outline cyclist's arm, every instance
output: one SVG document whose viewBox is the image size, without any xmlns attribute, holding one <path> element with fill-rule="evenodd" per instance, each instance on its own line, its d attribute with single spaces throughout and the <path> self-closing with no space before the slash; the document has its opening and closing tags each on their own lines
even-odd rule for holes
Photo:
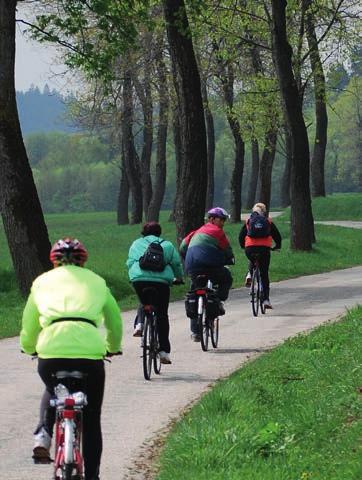
<svg viewBox="0 0 362 480">
<path fill-rule="evenodd" d="M 275 243 L 274 249 L 276 250 L 281 249 L 282 242 L 282 238 L 280 233 L 278 229 L 272 221 L 271 226 L 271 235 Z"/>
<path fill-rule="evenodd" d="M 138 262 L 140 254 L 138 252 L 137 254 L 137 249 L 135 245 L 137 239 L 131 246 L 129 250 L 128 257 L 126 263 L 127 268 L 130 269 L 135 262 Z"/>
<path fill-rule="evenodd" d="M 172 249 L 172 253 L 170 263 L 172 269 L 174 274 L 175 278 L 182 280 L 183 276 L 183 271 L 179 254 L 178 253 L 174 246 L 171 243 Z"/>
<path fill-rule="evenodd" d="M 107 295 L 105 304 L 103 308 L 104 322 L 105 327 L 107 331 L 106 338 L 106 347 L 107 351 L 111 353 L 115 353 L 122 350 L 123 321 L 121 315 L 120 310 L 117 303 L 115 299 L 111 293 L 108 288 Z"/>
<path fill-rule="evenodd" d="M 184 259 L 186 256 L 187 250 L 190 242 L 192 238 L 196 231 L 197 230 L 190 232 L 182 241 L 179 248 L 179 252 L 182 258 Z"/>
<path fill-rule="evenodd" d="M 23 312 L 22 321 L 22 328 L 20 334 L 20 341 L 21 349 L 26 353 L 30 355 L 34 354 L 36 350 L 36 345 L 38 336 L 41 330 L 41 326 L 39 322 L 39 312 L 34 300 L 32 292 L 29 296 Z"/>
</svg>

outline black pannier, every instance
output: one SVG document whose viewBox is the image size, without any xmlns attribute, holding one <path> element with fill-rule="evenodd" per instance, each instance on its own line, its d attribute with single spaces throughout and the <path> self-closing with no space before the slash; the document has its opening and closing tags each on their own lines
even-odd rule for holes
<svg viewBox="0 0 362 480">
<path fill-rule="evenodd" d="M 215 293 L 216 292 L 211 292 L 209 291 L 207 295 L 206 314 L 207 318 L 213 319 L 219 316 L 220 313 L 219 309 L 219 305 L 220 301 L 218 297 Z"/>
<path fill-rule="evenodd" d="M 185 308 L 187 317 L 192 318 L 196 318 L 197 316 L 197 297 L 195 293 L 196 292 L 189 292 L 186 294 L 185 303 Z"/>
</svg>

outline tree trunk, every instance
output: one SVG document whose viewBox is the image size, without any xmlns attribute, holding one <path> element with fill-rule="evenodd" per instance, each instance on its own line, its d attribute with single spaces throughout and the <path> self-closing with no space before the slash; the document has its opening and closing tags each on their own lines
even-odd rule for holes
<svg viewBox="0 0 362 480">
<path fill-rule="evenodd" d="M 181 135 L 180 126 L 178 106 L 175 106 L 173 112 L 172 125 L 173 123 L 173 129 L 174 149 L 175 153 L 176 173 L 176 183 L 177 185 L 177 180 L 180 176 L 181 168 Z M 172 212 L 170 214 L 169 221 L 175 221 L 176 201 L 176 194 L 174 200 Z"/>
<path fill-rule="evenodd" d="M 215 148 L 215 141 L 214 122 L 212 113 L 210 109 L 208 98 L 207 87 L 205 78 L 201 78 L 201 89 L 204 106 L 207 138 L 207 183 L 206 206 L 206 210 L 212 209 L 214 198 L 214 191 L 215 187 L 214 176 Z"/>
<path fill-rule="evenodd" d="M 156 59 L 157 63 L 159 94 L 159 118 L 157 142 L 156 172 L 153 193 L 151 201 L 149 205 L 147 216 L 148 221 L 158 221 L 161 207 L 164 196 L 166 184 L 166 148 L 168 124 L 168 111 L 169 105 L 166 69 L 161 49 L 157 53 Z"/>
<path fill-rule="evenodd" d="M 291 175 L 292 153 L 292 139 L 288 128 L 286 125 L 285 130 L 285 150 L 286 154 L 285 163 L 283 174 L 281 180 L 281 192 L 280 197 L 281 207 L 285 208 L 289 206 L 291 202 L 290 197 L 290 181 Z"/>
<path fill-rule="evenodd" d="M 194 52 L 192 40 L 184 2 L 183 0 L 164 0 L 163 4 L 172 64 L 173 76 L 178 102 L 180 117 L 181 148 L 180 173 L 177 180 L 175 218 L 176 222 L 178 243 L 190 231 L 195 229 L 202 225 L 204 220 L 207 180 L 207 151 L 204 112 L 201 93 L 200 79 Z"/>
<path fill-rule="evenodd" d="M 16 0 L 0 0 L 0 166 L 1 170 L 0 183 L 0 209 L 11 256 L 20 291 L 24 295 L 28 294 L 33 281 L 38 275 L 51 268 L 49 257 L 50 245 L 47 229 L 23 141 L 19 121 L 15 95 L 14 74 L 15 48 L 15 22 Z"/>
<path fill-rule="evenodd" d="M 230 219 L 232 223 L 239 223 L 241 218 L 241 205 L 242 181 L 244 165 L 245 145 L 240 132 L 240 125 L 233 111 L 234 103 L 234 73 L 232 64 L 230 61 L 226 66 L 222 58 L 219 62 L 219 73 L 223 88 L 224 100 L 227 110 L 227 119 L 234 138 L 235 148 L 234 166 L 231 178 L 231 183 L 230 188 L 231 192 L 230 203 L 231 218 Z"/>
<path fill-rule="evenodd" d="M 124 162 L 124 150 L 122 144 L 122 158 L 121 173 L 120 186 L 118 195 L 117 210 L 117 224 L 122 225 L 129 224 L 128 206 L 129 198 L 129 185 L 125 169 Z"/>
<path fill-rule="evenodd" d="M 259 170 L 258 192 L 257 197 L 258 201 L 265 204 L 268 212 L 270 208 L 271 190 L 272 169 L 275 156 L 277 135 L 275 131 L 269 131 L 266 135 L 264 148 L 262 156 L 260 163 Z"/>
<path fill-rule="evenodd" d="M 140 169 L 134 143 L 134 139 L 132 127 L 133 125 L 133 94 L 131 75 L 130 70 L 127 65 L 124 72 L 123 93 L 122 97 L 123 99 L 122 131 L 124 158 L 124 165 L 127 175 L 129 185 L 132 196 L 132 201 L 131 224 L 142 223 L 142 212 L 143 208 L 142 199 L 142 190 Z"/>
<path fill-rule="evenodd" d="M 258 181 L 259 167 L 259 149 L 258 140 L 254 138 L 251 143 L 251 151 L 252 159 L 250 176 L 248 192 L 246 204 L 246 209 L 251 210 L 255 202 Z"/>
<path fill-rule="evenodd" d="M 315 109 L 316 121 L 316 126 L 315 139 L 311 165 L 312 194 L 314 197 L 325 196 L 325 154 L 327 142 L 327 135 L 328 119 L 326 103 L 326 93 L 325 78 L 322 63 L 320 58 L 317 38 L 315 30 L 313 15 L 310 8 L 311 4 L 311 0 L 306 0 L 308 7 L 306 11 L 306 31 L 308 43 L 310 51 L 310 59 L 314 82 Z"/>
<path fill-rule="evenodd" d="M 292 50 L 287 40 L 286 27 L 286 0 L 272 0 L 272 28 L 273 58 L 276 69 L 282 97 L 284 103 L 288 125 L 292 136 L 291 196 L 291 248 L 295 250 L 311 250 L 314 237 L 314 230 L 309 181 L 310 177 L 309 172 L 310 163 L 308 138 L 297 87 L 292 68 Z"/>
<path fill-rule="evenodd" d="M 150 170 L 151 162 L 153 138 L 153 109 L 152 92 L 149 72 L 151 61 L 150 57 L 152 52 L 148 45 L 145 56 L 144 77 L 142 84 L 137 77 L 137 73 L 134 74 L 133 79 L 137 95 L 141 103 L 143 115 L 143 142 L 141 156 L 141 178 L 143 205 L 143 211 L 146 219 L 148 209 L 152 196 L 152 183 Z"/>
</svg>

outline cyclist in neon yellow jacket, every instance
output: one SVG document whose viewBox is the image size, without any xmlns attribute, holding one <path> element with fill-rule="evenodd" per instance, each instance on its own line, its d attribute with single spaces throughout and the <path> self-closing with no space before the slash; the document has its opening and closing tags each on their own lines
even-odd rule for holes
<svg viewBox="0 0 362 480">
<path fill-rule="evenodd" d="M 53 393 L 53 384 L 52 375 L 58 370 L 77 370 L 87 374 L 86 391 L 89 404 L 84 408 L 83 448 L 85 467 L 85 480 L 98 480 L 102 443 L 101 425 L 100 420 L 105 378 L 103 359 L 106 353 L 116 354 L 121 352 L 122 322 L 118 306 L 103 278 L 83 267 L 88 255 L 83 245 L 76 239 L 64 238 L 55 243 L 52 248 L 50 258 L 56 268 L 39 276 L 33 283 L 23 314 L 20 342 L 22 349 L 26 354 L 38 354 L 38 372 L 46 387 L 41 403 L 40 421 L 34 434 L 35 440 L 33 458 L 36 463 L 45 463 L 50 460 L 49 452 L 55 417 L 55 409 L 49 406 L 49 401 Z M 105 336 L 99 328 L 103 323 L 105 328 Z"/>
</svg>

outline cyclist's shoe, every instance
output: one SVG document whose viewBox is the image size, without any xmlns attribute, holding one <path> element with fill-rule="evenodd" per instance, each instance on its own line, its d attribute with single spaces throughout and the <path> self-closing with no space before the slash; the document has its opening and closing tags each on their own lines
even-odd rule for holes
<svg viewBox="0 0 362 480">
<path fill-rule="evenodd" d="M 169 353 L 162 351 L 159 352 L 160 362 L 163 364 L 170 364 L 172 363 L 170 357 Z"/>
<path fill-rule="evenodd" d="M 201 338 L 200 334 L 196 333 L 192 333 L 191 335 L 191 339 L 195 342 L 201 342 Z"/>
<path fill-rule="evenodd" d="M 265 309 L 273 309 L 273 308 L 269 299 L 265 299 L 263 302 L 263 305 Z"/>
<path fill-rule="evenodd" d="M 245 280 L 245 287 L 249 287 L 251 286 L 252 278 L 250 272 L 248 272 L 246 277 Z"/>
<path fill-rule="evenodd" d="M 134 337 L 142 337 L 143 333 L 143 324 L 141 323 L 137 323 L 134 329 L 133 336 Z"/>
<path fill-rule="evenodd" d="M 219 304 L 219 316 L 221 316 L 225 314 L 224 302 L 222 301 L 220 301 Z"/>
<path fill-rule="evenodd" d="M 49 463 L 52 461 L 49 453 L 51 442 L 51 437 L 43 427 L 34 435 L 34 439 L 33 456 L 34 463 Z"/>
</svg>

